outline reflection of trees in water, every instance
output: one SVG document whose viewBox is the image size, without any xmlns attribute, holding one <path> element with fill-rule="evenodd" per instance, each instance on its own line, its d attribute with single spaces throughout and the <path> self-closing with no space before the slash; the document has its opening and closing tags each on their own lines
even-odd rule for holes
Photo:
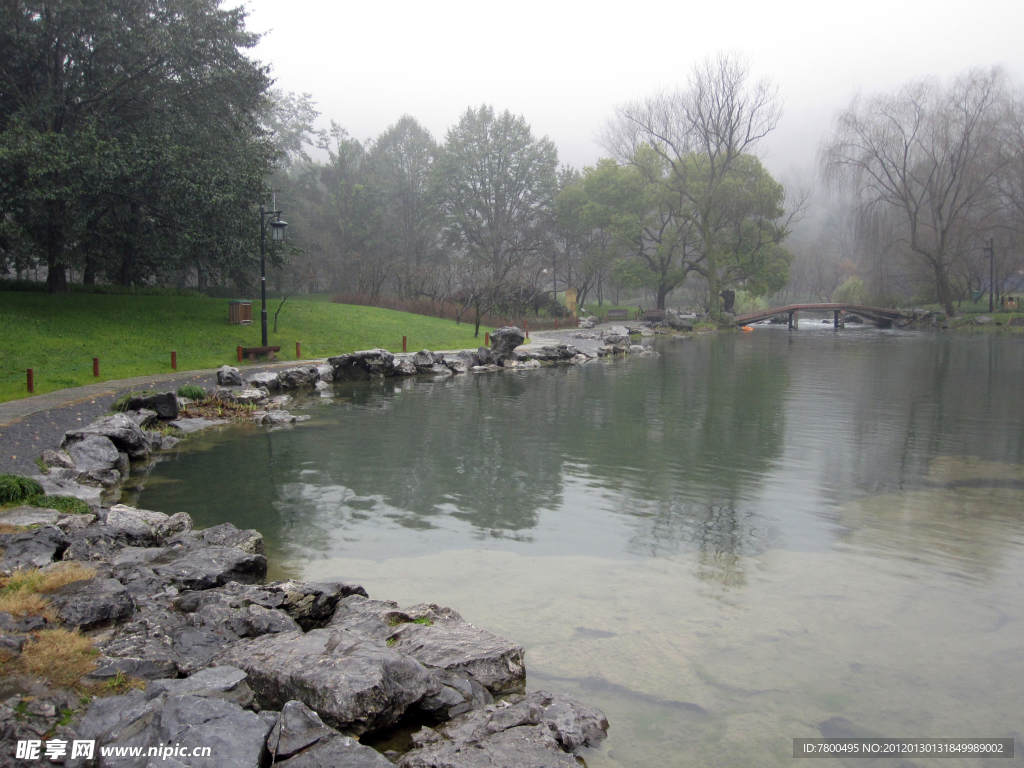
<svg viewBox="0 0 1024 768">
<path fill-rule="evenodd" d="M 628 543 L 628 552 L 651 557 L 662 557 L 684 552 L 698 551 L 698 576 L 703 579 L 718 582 L 726 586 L 739 586 L 745 583 L 744 557 L 764 553 L 778 538 L 778 531 L 769 518 L 750 511 L 740 510 L 729 504 L 704 504 L 669 500 L 628 507 L 626 511 L 635 517 L 632 525 L 634 532 Z"/>
<path fill-rule="evenodd" d="M 970 455 L 1011 463 L 1024 464 L 1024 433 L 1019 427 L 1024 390 L 1024 375 L 1019 340 L 1013 337 L 877 335 L 865 342 L 871 347 L 834 357 L 834 368 L 825 374 L 836 384 L 834 411 L 844 413 L 845 428 L 830 446 L 835 458 L 823 470 L 826 486 L 845 489 L 843 500 L 865 493 L 885 492 L 916 486 L 926 476 L 931 458 L 944 455 Z M 803 370 L 812 370 L 814 349 L 809 349 L 794 358 L 794 364 Z M 807 406 L 826 414 L 826 397 L 820 404 Z"/>
</svg>

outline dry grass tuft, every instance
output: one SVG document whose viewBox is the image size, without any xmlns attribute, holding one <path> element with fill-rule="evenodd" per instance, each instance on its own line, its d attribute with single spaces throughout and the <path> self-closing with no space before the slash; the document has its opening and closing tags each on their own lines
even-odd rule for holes
<svg viewBox="0 0 1024 768">
<path fill-rule="evenodd" d="M 28 530 L 25 526 L 17 526 L 6 524 L 0 524 L 0 534 L 7 534 L 23 532 L 23 531 Z"/>
<path fill-rule="evenodd" d="M 22 653 L 18 660 L 18 665 L 27 673 L 44 677 L 53 685 L 64 687 L 77 687 L 81 685 L 81 678 L 95 669 L 95 659 L 99 652 L 92 644 L 92 640 L 76 631 L 70 631 L 63 629 L 51 629 L 34 633 L 26 643 Z"/>
<path fill-rule="evenodd" d="M 18 617 L 33 615 L 40 615 L 51 621 L 56 620 L 44 596 L 67 584 L 90 579 L 95 576 L 95 569 L 76 562 L 58 563 L 44 571 L 37 568 L 22 569 L 14 572 L 10 577 L 0 578 L 0 612 L 6 612 Z"/>
<path fill-rule="evenodd" d="M 21 591 L 9 592 L 0 591 L 0 612 L 6 612 L 17 618 L 34 615 L 42 616 L 51 621 L 56 619 L 46 599 L 35 593 Z"/>
<path fill-rule="evenodd" d="M 23 569 L 14 572 L 10 577 L 0 578 L 0 594 L 14 592 L 43 593 L 52 592 L 61 587 L 71 583 L 95 578 L 95 569 L 74 561 L 59 563 L 44 570 L 35 568 Z"/>
</svg>

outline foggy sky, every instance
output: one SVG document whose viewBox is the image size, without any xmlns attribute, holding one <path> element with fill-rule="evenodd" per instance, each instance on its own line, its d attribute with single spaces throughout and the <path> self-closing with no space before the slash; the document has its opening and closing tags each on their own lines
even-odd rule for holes
<svg viewBox="0 0 1024 768">
<path fill-rule="evenodd" d="M 524 116 L 538 136 L 547 134 L 557 145 L 561 161 L 581 168 L 604 154 L 593 137 L 619 103 L 684 84 L 692 63 L 723 50 L 748 56 L 757 75 L 773 78 L 785 103 L 784 118 L 765 146 L 767 165 L 777 176 L 810 169 L 818 142 L 836 113 L 858 91 L 869 95 L 923 75 L 949 76 L 971 66 L 1003 65 L 1012 76 L 1024 80 L 1024 4 L 1017 0 L 979 0 L 969 3 L 946 0 L 863 0 L 844 4 L 787 0 L 727 3 L 650 2 L 609 4 L 524 1 L 514 3 L 442 2 L 349 3 L 336 0 L 248 0 L 249 30 L 268 33 L 251 55 L 271 65 L 277 88 L 311 93 L 322 115 L 318 127 L 326 127 L 332 118 L 359 140 L 375 137 L 405 113 L 413 115 L 440 141 L 466 108 L 486 103 Z"/>
</svg>

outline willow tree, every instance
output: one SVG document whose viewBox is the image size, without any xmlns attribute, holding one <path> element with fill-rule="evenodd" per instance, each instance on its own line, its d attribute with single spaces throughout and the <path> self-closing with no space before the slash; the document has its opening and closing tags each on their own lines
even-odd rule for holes
<svg viewBox="0 0 1024 768">
<path fill-rule="evenodd" d="M 932 79 L 912 81 L 890 94 L 879 94 L 865 99 L 858 97 L 837 117 L 833 134 L 819 148 L 819 164 L 824 178 L 833 186 L 851 188 L 864 221 L 884 220 L 899 222 L 892 236 L 906 247 L 930 273 L 937 298 L 949 317 L 955 314 L 951 275 L 956 265 L 966 258 L 986 226 L 1006 158 L 1002 150 L 1001 122 L 1004 100 L 1004 78 L 999 69 L 967 71 L 945 86 Z"/>
</svg>

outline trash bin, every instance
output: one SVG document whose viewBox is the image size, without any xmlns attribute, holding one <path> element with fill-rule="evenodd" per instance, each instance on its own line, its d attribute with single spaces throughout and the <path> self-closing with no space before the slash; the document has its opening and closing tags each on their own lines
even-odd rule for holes
<svg viewBox="0 0 1024 768">
<path fill-rule="evenodd" d="M 974 290 L 972 293 L 974 303 L 978 302 L 984 294 L 984 291 Z"/>
<path fill-rule="evenodd" d="M 229 323 L 234 324 L 252 324 L 252 301 L 247 301 L 240 300 L 229 302 Z"/>
</svg>

